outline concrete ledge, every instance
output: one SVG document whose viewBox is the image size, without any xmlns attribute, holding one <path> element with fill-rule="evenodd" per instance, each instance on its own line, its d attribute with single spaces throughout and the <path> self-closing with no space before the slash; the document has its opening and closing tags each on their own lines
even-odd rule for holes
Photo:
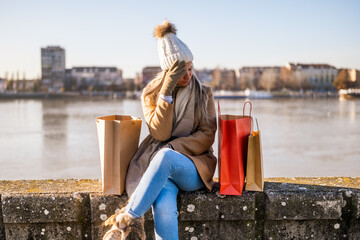
<svg viewBox="0 0 360 240">
<path fill-rule="evenodd" d="M 341 212 L 344 202 L 342 198 L 342 194 L 339 192 L 322 192 L 318 191 L 314 192 L 313 191 L 300 193 L 292 192 L 280 194 L 275 192 L 266 191 L 266 215 L 268 220 L 295 220 L 318 219 L 341 219 L 342 212 Z"/>
<path fill-rule="evenodd" d="M 2 205 L 1 203 L 0 206 L 0 240 L 4 240 L 6 239 L 5 236 L 5 228 L 3 220 Z M 1 195 L 0 193 L 0 200 L 2 196 Z"/>
<path fill-rule="evenodd" d="M 237 196 L 222 196 L 218 194 L 218 189 L 210 193 L 205 190 L 201 191 L 185 193 L 180 194 L 178 208 L 180 221 L 225 221 L 248 220 L 255 220 L 255 192 L 246 192 L 245 190 L 241 197 Z"/>
<path fill-rule="evenodd" d="M 3 222 L 5 226 L 5 233 L 6 239 L 20 239 L 19 236 L 31 238 L 52 239 L 61 239 L 62 237 L 66 239 L 91 239 L 91 228 L 85 226 L 90 224 L 90 212 L 89 205 L 90 203 L 88 194 L 82 193 L 74 193 L 72 194 L 6 194 L 1 196 L 2 206 L 2 212 Z"/>
<path fill-rule="evenodd" d="M 352 204 L 354 207 L 353 211 L 352 212 L 354 213 L 354 217 L 358 219 L 356 220 L 360 220 L 360 192 L 358 191 L 356 191 L 353 195 L 352 200 L 353 200 Z"/>
<path fill-rule="evenodd" d="M 14 240 L 27 239 L 87 239 L 91 239 L 91 234 L 87 233 L 83 231 L 83 225 L 76 223 L 49 223 L 45 224 L 6 224 L 6 239 Z"/>
<path fill-rule="evenodd" d="M 3 219 L 4 223 L 37 223 L 58 222 L 56 223 L 65 222 L 70 222 L 83 221 L 86 217 L 90 217 L 90 214 L 83 216 L 88 212 L 89 195 L 82 193 L 75 193 L 73 194 L 25 194 L 27 195 L 19 194 L 6 194 L 2 196 Z"/>
<path fill-rule="evenodd" d="M 307 220 L 305 221 L 266 221 L 265 226 L 264 239 L 349 239 L 345 237 L 348 235 L 341 237 L 341 232 L 339 227 L 336 227 L 339 225 L 339 221 L 333 220 Z"/>
<path fill-rule="evenodd" d="M 179 216 L 179 233 L 180 239 L 255 239 L 255 231 L 256 211 L 258 210 L 256 207 L 256 195 L 263 193 L 248 192 L 244 191 L 242 196 L 224 196 L 220 195 L 217 187 L 211 192 L 205 191 L 207 190 L 186 193 L 182 192 L 179 196 L 178 206 Z"/>
<path fill-rule="evenodd" d="M 195 192 L 180 192 L 178 199 L 179 221 L 179 233 L 180 239 L 330 239 L 360 239 L 360 191 L 358 184 L 351 188 L 339 185 L 337 187 L 329 186 L 307 185 L 295 183 L 277 182 L 265 182 L 265 192 L 244 192 L 242 196 L 220 196 L 216 187 L 212 192 L 203 190 Z M 25 188 L 21 189 L 21 181 L 10 181 L 0 182 L 1 195 L 0 216 L 0 240 L 11 239 L 100 239 L 108 228 L 103 225 L 103 221 L 127 204 L 127 196 L 105 195 L 100 192 L 101 184 L 100 180 L 50 180 L 47 187 L 46 180 L 25 182 Z M 147 239 L 154 239 L 153 219 L 150 211 L 145 214 L 144 223 L 138 230 L 145 231 Z M 128 239 L 140 239 L 138 232 L 133 232 Z M 346 182 L 337 177 L 335 182 Z M 357 182 L 358 178 L 351 178 L 352 183 Z"/>
</svg>

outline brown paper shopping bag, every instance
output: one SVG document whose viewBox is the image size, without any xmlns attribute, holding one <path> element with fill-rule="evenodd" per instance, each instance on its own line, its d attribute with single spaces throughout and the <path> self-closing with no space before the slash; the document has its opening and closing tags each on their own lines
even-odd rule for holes
<svg viewBox="0 0 360 240">
<path fill-rule="evenodd" d="M 256 120 L 256 124 L 259 131 L 253 131 L 250 135 L 248 139 L 248 153 L 247 158 L 246 181 L 246 185 L 245 190 L 252 191 L 263 191 L 264 182 L 263 163 L 262 153 L 261 138 L 260 130 L 259 129 L 257 119 Z"/>
<path fill-rule="evenodd" d="M 100 117 L 96 119 L 101 164 L 102 176 L 102 189 L 105 194 L 122 194 L 125 188 L 125 183 L 126 175 L 129 163 L 138 148 L 141 126 L 141 119 L 136 117 L 120 115 L 112 115 L 110 116 Z"/>
</svg>

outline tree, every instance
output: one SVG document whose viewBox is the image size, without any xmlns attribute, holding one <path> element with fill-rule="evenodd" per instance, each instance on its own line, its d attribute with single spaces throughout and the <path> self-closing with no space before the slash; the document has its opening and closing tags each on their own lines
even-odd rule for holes
<svg viewBox="0 0 360 240">
<path fill-rule="evenodd" d="M 301 89 L 302 86 L 301 81 L 302 83 L 300 73 L 291 70 L 285 67 L 284 66 L 281 70 L 280 77 L 280 85 L 283 87 L 294 90 L 298 90 Z"/>
<path fill-rule="evenodd" d="M 267 69 L 265 70 L 264 70 L 260 77 L 258 85 L 259 87 L 264 89 L 268 91 L 273 90 L 277 87 L 277 75 L 274 69 Z"/>
<path fill-rule="evenodd" d="M 32 87 L 32 92 L 38 92 L 40 89 L 40 80 L 39 79 L 35 79 L 34 82 L 33 89 Z"/>
<path fill-rule="evenodd" d="M 221 88 L 221 70 L 218 68 L 217 68 L 213 70 L 213 79 L 211 83 L 211 87 L 216 90 L 220 90 Z"/>
<path fill-rule="evenodd" d="M 338 90 L 342 89 L 346 89 L 355 87 L 355 82 L 351 81 L 351 78 L 348 70 L 346 69 L 342 69 L 339 73 L 337 77 L 335 79 L 333 83 L 333 84 Z"/>
<path fill-rule="evenodd" d="M 6 83 L 6 90 L 8 91 L 15 90 L 13 88 L 13 84 L 14 80 L 10 79 L 8 79 Z"/>
</svg>

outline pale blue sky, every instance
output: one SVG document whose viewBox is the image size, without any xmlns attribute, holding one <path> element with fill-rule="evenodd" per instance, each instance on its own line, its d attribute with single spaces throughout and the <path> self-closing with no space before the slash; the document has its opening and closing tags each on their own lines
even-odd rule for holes
<svg viewBox="0 0 360 240">
<path fill-rule="evenodd" d="M 239 68 L 246 65 L 284 65 L 287 61 L 309 63 L 328 63 L 337 67 L 360 68 L 360 1 L 306 0 L 291 1 L 287 0 L 239 1 L 186 1 L 119 1 L 63 0 L 59 1 L 39 0 L 0 0 L 0 78 L 7 72 L 26 71 L 26 76 L 30 78 L 40 75 L 40 48 L 50 45 L 59 45 L 66 49 L 66 67 L 81 66 L 115 66 L 123 69 L 123 77 L 134 77 L 136 72 L 140 72 L 144 66 L 159 65 L 156 40 L 152 35 L 154 26 L 161 23 L 165 18 L 173 22 L 178 29 L 178 35 L 189 47 L 193 51 L 195 68 L 212 68 L 216 67 Z"/>
</svg>

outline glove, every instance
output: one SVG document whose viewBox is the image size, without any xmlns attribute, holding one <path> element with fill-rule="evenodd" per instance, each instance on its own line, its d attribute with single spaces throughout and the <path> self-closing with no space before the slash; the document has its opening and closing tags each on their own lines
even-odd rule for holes
<svg viewBox="0 0 360 240">
<path fill-rule="evenodd" d="M 174 89 L 178 81 L 186 72 L 185 62 L 183 61 L 179 62 L 179 60 L 176 60 L 167 72 L 162 86 L 159 93 L 165 96 L 171 96 Z"/>
</svg>

